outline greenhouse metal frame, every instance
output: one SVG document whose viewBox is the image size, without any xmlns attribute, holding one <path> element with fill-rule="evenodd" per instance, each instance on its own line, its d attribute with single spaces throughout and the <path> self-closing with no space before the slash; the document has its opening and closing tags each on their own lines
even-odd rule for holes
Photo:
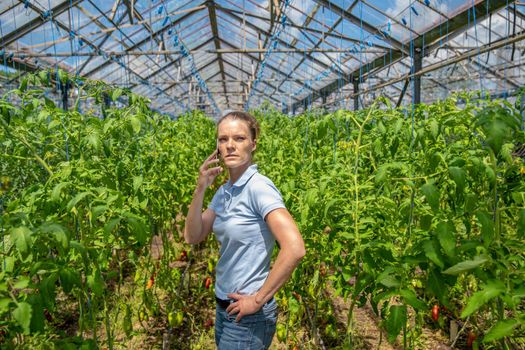
<svg viewBox="0 0 525 350">
<path fill-rule="evenodd" d="M 494 0 L 463 1 L 355 0 L 350 1 L 306 0 L 271 0 L 143 1 L 119 0 L 106 2 L 98 0 L 7 0 L 0 3 L 0 50 L 2 91 L 16 86 L 25 73 L 58 66 L 72 74 L 127 88 L 152 100 L 152 108 L 174 116 L 192 109 L 201 109 L 210 115 L 220 115 L 224 110 L 254 108 L 266 101 L 287 113 L 294 114 L 313 108 L 356 110 L 367 106 L 379 95 L 387 96 L 396 106 L 441 100 L 454 90 L 480 90 L 488 96 L 513 97 L 524 83 L 523 58 L 525 54 L 525 2 Z"/>
</svg>

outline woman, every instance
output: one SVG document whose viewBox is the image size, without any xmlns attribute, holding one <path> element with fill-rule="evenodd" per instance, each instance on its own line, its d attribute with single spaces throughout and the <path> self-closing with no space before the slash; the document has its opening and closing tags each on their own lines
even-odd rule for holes
<svg viewBox="0 0 525 350">
<path fill-rule="evenodd" d="M 220 119 L 217 125 L 217 150 L 202 164 L 192 202 L 187 215 L 184 236 L 187 243 L 194 244 L 202 242 L 212 230 L 221 244 L 220 257 L 216 267 L 216 278 L 215 291 L 217 303 L 216 309 L 215 338 L 218 349 L 267 349 L 270 345 L 276 328 L 277 308 L 274 295 L 287 280 L 305 253 L 304 242 L 293 219 L 285 207 L 280 193 L 268 178 L 258 173 L 256 164 L 252 164 L 252 157 L 255 150 L 259 131 L 258 123 L 253 116 L 244 112 L 231 112 Z M 229 180 L 217 190 L 208 208 L 203 212 L 203 199 L 206 190 L 223 170 L 219 163 L 220 156 L 229 173 Z M 270 259 L 276 239 L 281 249 L 270 272 Z"/>
</svg>

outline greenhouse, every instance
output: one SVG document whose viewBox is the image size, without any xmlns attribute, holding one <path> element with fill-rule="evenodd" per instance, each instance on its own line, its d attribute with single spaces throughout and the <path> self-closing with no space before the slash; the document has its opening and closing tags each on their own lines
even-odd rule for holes
<svg viewBox="0 0 525 350">
<path fill-rule="evenodd" d="M 525 349 L 525 1 L 491 0 L 111 0 L 0 0 L 0 349 Z"/>
</svg>

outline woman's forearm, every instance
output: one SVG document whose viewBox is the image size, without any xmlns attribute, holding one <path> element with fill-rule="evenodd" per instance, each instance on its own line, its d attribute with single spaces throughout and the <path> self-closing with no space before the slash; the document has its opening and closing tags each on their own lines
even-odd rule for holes
<svg viewBox="0 0 525 350">
<path fill-rule="evenodd" d="M 275 261 L 272 269 L 266 281 L 256 295 L 255 299 L 258 304 L 263 305 L 270 300 L 277 291 L 286 283 L 304 255 L 305 255 L 304 246 L 298 246 L 296 247 L 291 247 L 287 249 L 281 249 Z"/>
<path fill-rule="evenodd" d="M 206 188 L 202 188 L 198 185 L 194 192 L 193 198 L 188 211 L 185 222 L 184 236 L 186 243 L 192 244 L 199 243 L 202 239 L 202 210 L 205 192 Z"/>
</svg>

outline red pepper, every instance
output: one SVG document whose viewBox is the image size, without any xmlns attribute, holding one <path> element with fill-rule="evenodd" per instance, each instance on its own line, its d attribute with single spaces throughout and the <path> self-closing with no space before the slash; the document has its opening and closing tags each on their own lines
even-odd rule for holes
<svg viewBox="0 0 525 350">
<path fill-rule="evenodd" d="M 207 277 L 205 281 L 205 288 L 208 289 L 209 289 L 210 286 L 212 282 L 212 279 L 209 277 Z"/>
<path fill-rule="evenodd" d="M 208 319 L 208 321 L 207 319 L 204 325 L 205 328 L 208 329 L 212 327 L 213 325 L 214 324 L 212 319 Z"/>
<path fill-rule="evenodd" d="M 146 289 L 151 289 L 154 283 L 154 280 L 155 278 L 153 274 L 148 281 L 147 284 Z"/>
<path fill-rule="evenodd" d="M 181 254 L 180 255 L 180 259 L 181 261 L 185 261 L 187 258 L 187 254 L 186 250 L 182 250 Z"/>
<path fill-rule="evenodd" d="M 471 331 L 468 333 L 467 340 L 467 346 L 468 348 L 472 348 L 473 343 L 476 339 L 477 338 L 476 334 Z"/>
<path fill-rule="evenodd" d="M 432 311 L 432 318 L 434 321 L 438 321 L 439 317 L 439 304 L 438 306 L 437 304 L 433 306 Z"/>
</svg>

